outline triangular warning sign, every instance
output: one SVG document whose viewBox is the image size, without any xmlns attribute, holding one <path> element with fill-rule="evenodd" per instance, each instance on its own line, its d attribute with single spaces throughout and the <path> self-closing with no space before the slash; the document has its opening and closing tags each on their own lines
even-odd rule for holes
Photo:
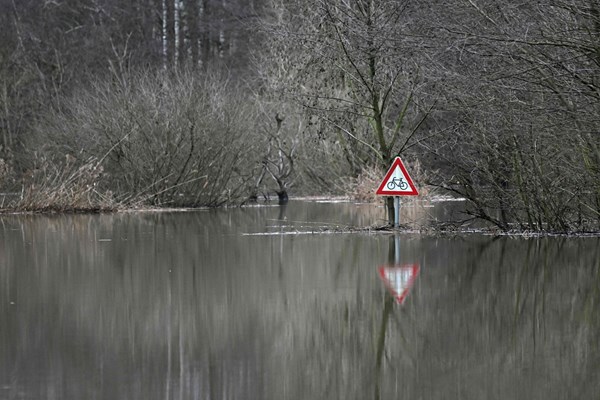
<svg viewBox="0 0 600 400">
<path fill-rule="evenodd" d="M 401 265 L 386 265 L 379 267 L 378 271 L 381 279 L 399 304 L 403 304 L 403 303 L 410 291 L 419 273 L 420 267 L 418 264 L 405 264 Z"/>
<path fill-rule="evenodd" d="M 376 193 L 378 195 L 396 196 L 409 195 L 418 195 L 418 192 L 400 157 L 396 157 L 392 165 L 386 174 Z"/>
</svg>

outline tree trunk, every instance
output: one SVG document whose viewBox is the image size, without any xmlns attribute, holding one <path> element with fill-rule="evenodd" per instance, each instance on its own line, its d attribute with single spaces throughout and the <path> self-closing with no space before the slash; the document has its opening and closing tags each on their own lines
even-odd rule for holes
<svg viewBox="0 0 600 400">
<path fill-rule="evenodd" d="M 282 190 L 276 192 L 278 196 L 278 204 L 280 205 L 284 205 L 288 203 L 289 198 L 286 190 Z"/>
<path fill-rule="evenodd" d="M 180 44 L 181 40 L 180 33 L 181 33 L 180 26 L 180 4 L 179 0 L 173 0 L 173 16 L 174 16 L 173 20 L 174 26 L 173 30 L 174 34 L 174 56 L 173 60 L 175 68 L 177 68 L 179 64 L 180 50 Z"/>
<path fill-rule="evenodd" d="M 167 4 L 166 0 L 162 0 L 162 41 L 162 55 L 163 67 L 166 71 L 168 64 L 168 11 Z"/>
</svg>

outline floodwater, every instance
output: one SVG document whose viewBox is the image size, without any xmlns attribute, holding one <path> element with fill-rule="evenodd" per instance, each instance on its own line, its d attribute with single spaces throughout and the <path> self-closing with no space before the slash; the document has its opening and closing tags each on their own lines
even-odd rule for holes
<svg viewBox="0 0 600 400">
<path fill-rule="evenodd" d="M 0 399 L 551 399 L 596 399 L 600 390 L 600 244 L 598 238 L 532 238 L 496 237 L 476 234 L 437 236 L 416 234 L 329 233 L 341 225 L 366 226 L 383 220 L 383 207 L 295 200 L 286 207 L 256 207 L 186 212 L 126 213 L 106 215 L 0 216 Z M 403 220 L 444 218 L 453 204 L 440 202 L 433 208 L 404 208 Z"/>
</svg>

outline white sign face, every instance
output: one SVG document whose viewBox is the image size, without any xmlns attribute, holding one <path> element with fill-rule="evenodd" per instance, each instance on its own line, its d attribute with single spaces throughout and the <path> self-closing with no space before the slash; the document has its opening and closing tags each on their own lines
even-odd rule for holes
<svg viewBox="0 0 600 400">
<path fill-rule="evenodd" d="M 396 299 L 399 304 L 403 303 L 411 289 L 419 273 L 420 267 L 418 264 L 406 264 L 402 265 L 392 265 L 379 267 L 379 274 L 385 285 Z"/>
<path fill-rule="evenodd" d="M 414 184 L 400 158 L 397 156 L 382 182 L 377 191 L 376 194 L 381 195 L 395 196 L 404 195 L 418 195 L 418 192 Z"/>
<path fill-rule="evenodd" d="M 399 167 L 396 167 L 391 175 L 386 182 L 386 189 L 393 191 L 403 191 L 401 192 L 412 191 L 408 184 L 406 176 L 404 175 Z"/>
<path fill-rule="evenodd" d="M 388 269 L 384 271 L 385 278 L 386 278 L 390 285 L 396 292 L 401 293 L 408 288 L 411 282 L 414 275 L 413 270 L 409 268 L 397 268 L 395 269 Z"/>
</svg>

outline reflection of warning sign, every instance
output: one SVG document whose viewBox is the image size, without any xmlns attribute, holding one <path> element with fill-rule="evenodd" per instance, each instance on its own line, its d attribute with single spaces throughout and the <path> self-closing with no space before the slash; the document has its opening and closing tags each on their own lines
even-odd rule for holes
<svg viewBox="0 0 600 400">
<path fill-rule="evenodd" d="M 386 265 L 379 267 L 379 273 L 380 277 L 388 289 L 396 299 L 399 304 L 402 304 L 410 291 L 419 273 L 420 268 L 418 264 L 403 264 L 401 265 Z"/>
<path fill-rule="evenodd" d="M 418 195 L 418 192 L 413 182 L 400 158 L 401 157 L 396 157 L 392 165 L 386 174 L 376 193 L 378 195 L 396 196 L 405 195 Z"/>
</svg>

